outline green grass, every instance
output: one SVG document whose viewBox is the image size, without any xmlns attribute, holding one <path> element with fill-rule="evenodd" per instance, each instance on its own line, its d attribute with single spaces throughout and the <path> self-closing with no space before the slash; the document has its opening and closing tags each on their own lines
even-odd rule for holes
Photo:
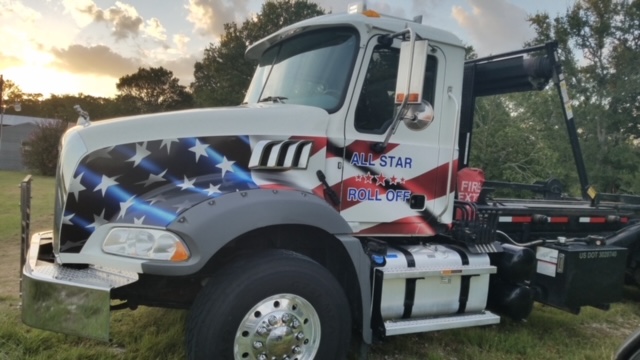
<svg viewBox="0 0 640 360">
<path fill-rule="evenodd" d="M 503 319 L 500 325 L 393 337 L 371 348 L 369 359 L 375 360 L 476 359 L 576 359 L 610 359 L 622 341 L 640 325 L 640 291 L 630 288 L 626 292 L 626 300 L 606 312 L 585 307 L 578 317 L 552 308 L 537 305 L 527 322 L 518 323 Z M 21 323 L 18 297 L 19 215 L 19 183 L 26 174 L 11 172 L 0 172 L 0 260 L 0 360 L 109 359 L 181 359 L 185 358 L 183 334 L 186 311 L 144 308 L 133 311 L 125 310 L 113 313 L 111 323 L 111 343 L 106 343 L 29 328 Z M 50 229 L 52 220 L 54 179 L 45 177 L 35 177 L 33 185 L 32 214 L 32 230 L 36 231 Z"/>
</svg>

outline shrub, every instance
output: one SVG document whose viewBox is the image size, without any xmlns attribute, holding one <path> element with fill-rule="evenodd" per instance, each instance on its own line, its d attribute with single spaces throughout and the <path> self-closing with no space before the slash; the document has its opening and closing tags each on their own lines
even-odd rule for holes
<svg viewBox="0 0 640 360">
<path fill-rule="evenodd" d="M 58 157 L 59 142 L 67 127 L 67 122 L 53 120 L 38 124 L 37 128 L 31 134 L 27 143 L 23 144 L 24 148 L 23 161 L 28 168 L 41 174 L 51 176 L 55 175 L 56 168 Z"/>
</svg>

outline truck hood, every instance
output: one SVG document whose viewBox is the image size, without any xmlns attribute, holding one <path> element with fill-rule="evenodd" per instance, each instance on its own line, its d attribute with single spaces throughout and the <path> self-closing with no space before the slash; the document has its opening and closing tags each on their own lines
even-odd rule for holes
<svg viewBox="0 0 640 360">
<path fill-rule="evenodd" d="M 77 131 L 83 141 L 88 153 L 103 148 L 120 144 L 177 138 L 217 136 L 226 135 L 265 135 L 270 136 L 295 135 L 315 136 L 325 136 L 329 115 L 325 110 L 319 108 L 299 105 L 272 104 L 258 104 L 234 107 L 197 109 L 144 115 L 94 122 L 88 127 L 75 127 L 70 131 Z"/>
<path fill-rule="evenodd" d="M 56 202 L 54 249 L 63 252 L 79 252 L 88 237 L 100 226 L 107 223 L 124 223 L 135 226 L 166 226 L 177 219 L 181 213 L 201 202 L 231 192 L 260 188 L 252 176 L 252 171 L 262 171 L 271 166 L 271 159 L 277 159 L 278 170 L 299 169 L 310 179 L 315 176 L 314 166 L 309 166 L 310 157 L 326 149 L 326 132 L 329 116 L 325 110 L 306 106 L 277 104 L 273 105 L 258 105 L 231 108 L 203 109 L 138 116 L 97 122 L 85 127 L 75 126 L 63 137 Z"/>
</svg>

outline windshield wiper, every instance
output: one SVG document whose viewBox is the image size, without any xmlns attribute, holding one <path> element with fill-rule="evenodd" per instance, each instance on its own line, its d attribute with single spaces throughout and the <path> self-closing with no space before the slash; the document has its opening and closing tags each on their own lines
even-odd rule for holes
<svg viewBox="0 0 640 360">
<path fill-rule="evenodd" d="M 284 105 L 284 101 L 282 100 L 286 100 L 289 98 L 282 96 L 269 96 L 264 98 L 263 98 L 258 101 L 260 104 L 260 102 L 264 102 L 283 103 Z"/>
</svg>

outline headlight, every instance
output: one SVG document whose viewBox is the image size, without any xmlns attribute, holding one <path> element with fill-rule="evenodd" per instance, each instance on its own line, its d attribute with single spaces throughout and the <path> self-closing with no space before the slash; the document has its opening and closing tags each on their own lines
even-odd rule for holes
<svg viewBox="0 0 640 360">
<path fill-rule="evenodd" d="M 152 229 L 120 228 L 114 228 L 108 234 L 102 246 L 104 252 L 113 254 L 138 258 L 160 260 L 166 260 L 176 262 L 184 261 L 190 259 L 190 254 L 185 244 L 174 234 L 167 231 Z"/>
</svg>

